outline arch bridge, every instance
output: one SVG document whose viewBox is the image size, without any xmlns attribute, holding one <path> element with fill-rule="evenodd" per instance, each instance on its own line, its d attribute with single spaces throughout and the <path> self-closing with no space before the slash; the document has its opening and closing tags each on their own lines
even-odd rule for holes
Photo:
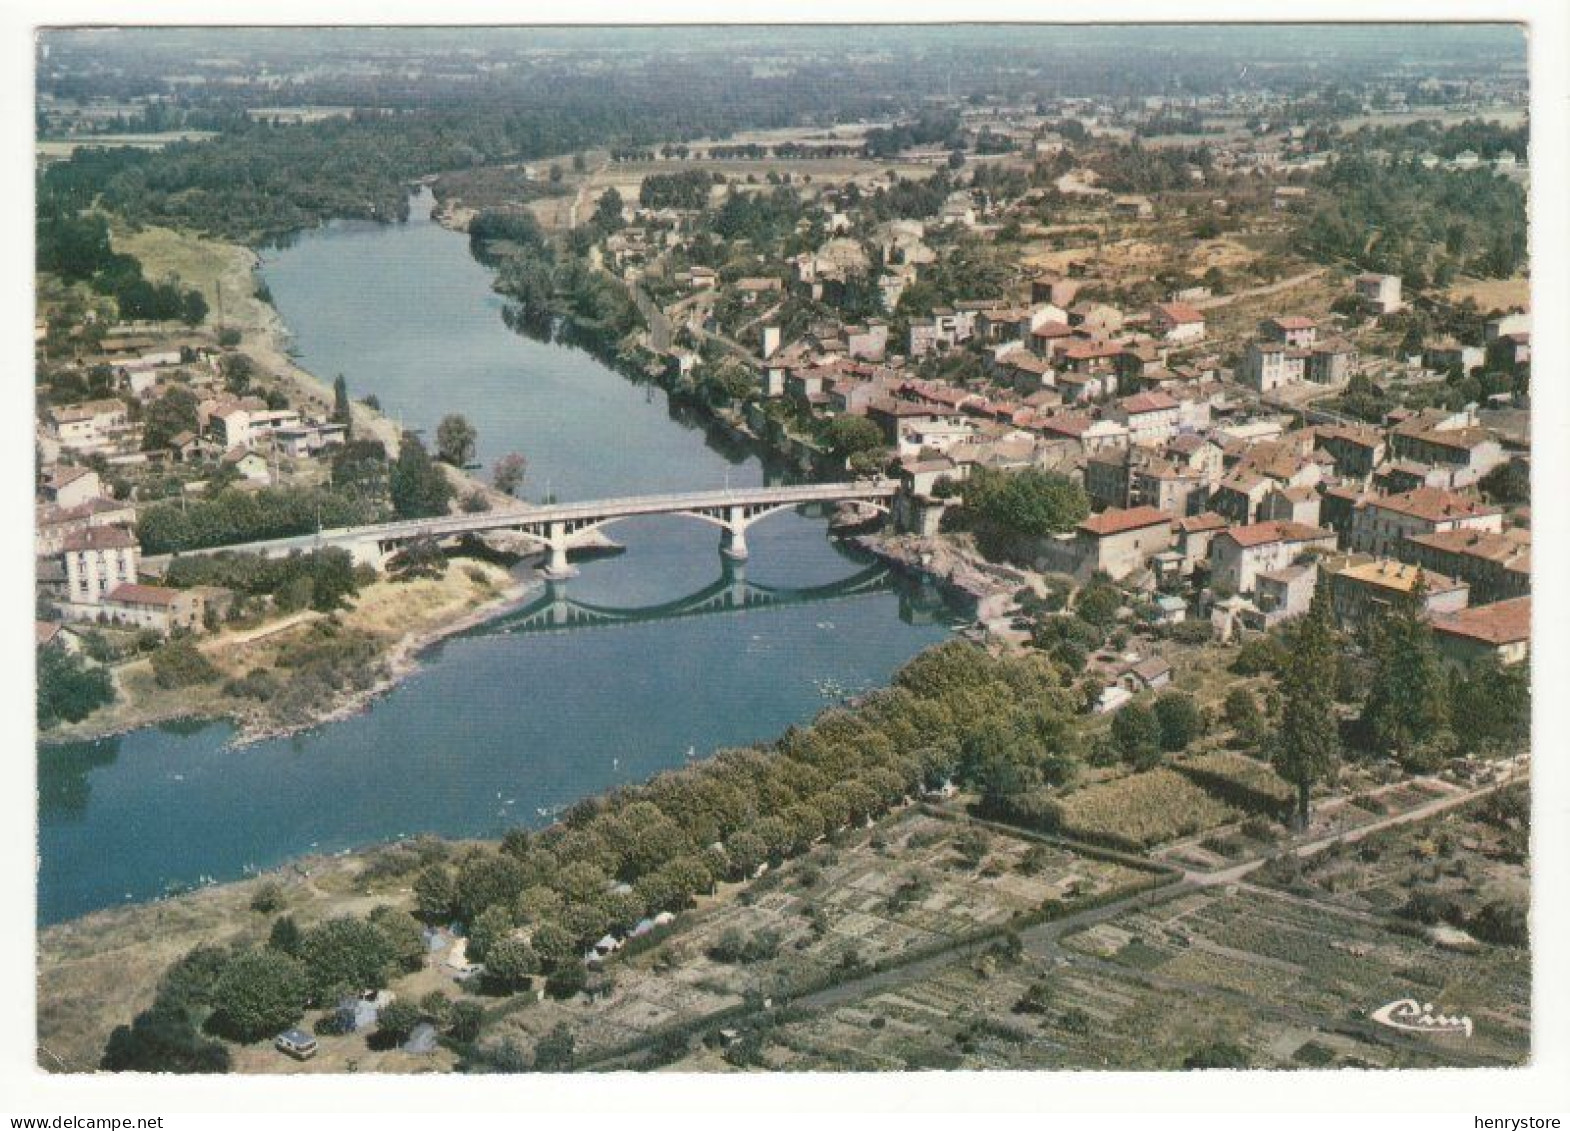
<svg viewBox="0 0 1570 1131">
<path fill-rule="evenodd" d="M 667 515 L 695 520 L 721 529 L 721 553 L 735 562 L 748 558 L 747 530 L 772 514 L 804 505 L 854 503 L 887 516 L 899 487 L 893 480 L 881 480 L 701 491 L 532 506 L 324 530 L 310 535 L 207 548 L 186 553 L 206 555 L 224 551 L 258 553 L 271 557 L 331 547 L 346 548 L 356 561 L 383 568 L 389 558 L 410 542 L 425 540 L 446 543 L 471 535 L 509 535 L 547 552 L 546 576 L 557 580 L 574 574 L 567 553 L 590 542 L 595 531 L 625 519 L 654 515 Z"/>
</svg>

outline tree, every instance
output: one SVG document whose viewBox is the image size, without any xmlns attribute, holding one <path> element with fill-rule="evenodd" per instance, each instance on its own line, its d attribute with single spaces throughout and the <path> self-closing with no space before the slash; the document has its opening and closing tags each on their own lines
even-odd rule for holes
<svg viewBox="0 0 1570 1131">
<path fill-rule="evenodd" d="M 575 964 L 578 958 L 578 948 L 575 940 L 569 932 L 558 923 L 550 921 L 538 924 L 531 937 L 531 945 L 547 973 L 553 973 L 562 967 Z"/>
<path fill-rule="evenodd" d="M 36 715 L 39 729 L 49 729 L 63 721 L 76 722 L 88 717 L 93 711 L 114 701 L 116 692 L 106 669 L 89 666 L 81 656 L 67 652 L 64 648 L 47 645 L 37 651 Z"/>
<path fill-rule="evenodd" d="M 624 201 L 618 190 L 612 187 L 605 190 L 599 198 L 590 222 L 593 227 L 602 233 L 609 233 L 620 229 L 625 223 L 623 216 L 624 208 Z"/>
<path fill-rule="evenodd" d="M 500 903 L 487 907 L 472 918 L 469 925 L 468 952 L 476 960 L 488 963 L 491 948 L 510 935 L 516 924 L 509 909 Z"/>
<path fill-rule="evenodd" d="M 346 428 L 352 424 L 352 411 L 345 377 L 340 372 L 335 379 L 333 387 L 334 395 L 334 410 L 332 416 L 333 421 L 344 424 Z"/>
<path fill-rule="evenodd" d="M 1472 665 L 1465 676 L 1454 681 L 1451 694 L 1453 724 L 1461 749 L 1469 753 L 1508 753 L 1526 746 L 1530 738 L 1531 716 L 1531 683 L 1529 666 L 1525 663 L 1504 666 L 1493 656 Z"/>
<path fill-rule="evenodd" d="M 1529 501 L 1531 488 L 1529 472 L 1518 462 L 1511 460 L 1497 466 L 1479 481 L 1479 486 L 1486 497 L 1493 502 L 1508 505 L 1522 504 Z"/>
<path fill-rule="evenodd" d="M 412 972 L 422 969 L 427 952 L 421 923 L 407 912 L 388 905 L 380 905 L 372 910 L 368 920 L 384 936 L 392 962 L 405 971 Z"/>
<path fill-rule="evenodd" d="M 413 885 L 417 915 L 427 923 L 445 923 L 454 916 L 457 903 L 457 892 L 453 876 L 449 869 L 439 864 L 432 864 L 423 869 L 416 877 Z"/>
<path fill-rule="evenodd" d="M 285 915 L 276 919 L 271 926 L 267 947 L 298 958 L 303 934 L 293 917 Z"/>
<path fill-rule="evenodd" d="M 347 916 L 328 920 L 306 932 L 300 943 L 300 955 L 305 967 L 313 1000 L 324 1002 L 334 991 L 357 991 L 383 987 L 395 955 L 384 933 L 367 921 Z"/>
<path fill-rule="evenodd" d="M 488 949 L 485 961 L 486 978 L 499 987 L 510 992 L 517 989 L 531 976 L 540 971 L 540 960 L 530 945 L 520 939 L 508 937 L 497 941 Z"/>
<path fill-rule="evenodd" d="M 386 449 L 382 441 L 371 439 L 351 439 L 336 450 L 331 463 L 331 482 L 335 489 L 356 497 L 380 501 L 386 496 L 389 484 L 389 468 Z"/>
<path fill-rule="evenodd" d="M 1204 720 L 1194 698 L 1185 692 L 1166 692 L 1157 698 L 1154 708 L 1160 729 L 1162 750 L 1174 752 L 1184 750 L 1204 731 Z"/>
<path fill-rule="evenodd" d="M 1306 828 L 1310 815 L 1310 796 L 1313 785 L 1333 774 L 1341 753 L 1339 725 L 1334 702 L 1340 640 L 1331 613 L 1328 585 L 1322 579 L 1308 611 L 1294 629 L 1290 647 L 1285 648 L 1281 672 L 1282 714 L 1272 760 L 1281 776 L 1296 786 L 1298 793 L 1297 820 Z"/>
<path fill-rule="evenodd" d="M 1373 664 L 1372 679 L 1360 720 L 1362 732 L 1376 751 L 1394 753 L 1400 760 L 1414 764 L 1423 760 L 1427 746 L 1449 727 L 1448 687 L 1431 631 L 1421 618 L 1427 588 L 1420 573 L 1410 593 L 1390 606 L 1373 626 L 1370 653 Z"/>
<path fill-rule="evenodd" d="M 225 1073 L 231 1064 L 228 1051 L 221 1043 L 201 1038 L 185 1009 L 158 1001 L 151 1008 L 137 1015 L 132 1024 L 117 1026 L 111 1034 L 100 1062 L 100 1067 L 107 1071 L 191 1073 Z"/>
<path fill-rule="evenodd" d="M 493 466 L 493 484 L 497 490 L 509 495 L 517 496 L 524 483 L 527 467 L 527 460 L 521 453 L 514 451 L 501 456 Z"/>
<path fill-rule="evenodd" d="M 1148 769 L 1159 763 L 1163 729 L 1154 710 L 1141 703 L 1130 703 L 1117 712 L 1112 723 L 1111 736 L 1123 758 L 1137 769 Z"/>
<path fill-rule="evenodd" d="M 377 1016 L 377 1043 L 389 1048 L 406 1042 L 422 1019 L 421 1009 L 415 1003 L 404 998 L 398 998 L 382 1008 Z"/>
<path fill-rule="evenodd" d="M 437 448 L 439 459 L 455 467 L 465 467 L 474 459 L 478 432 L 462 414 L 448 414 L 441 419 L 437 431 Z"/>
<path fill-rule="evenodd" d="M 471 922 L 482 911 L 492 906 L 510 907 L 527 885 L 529 878 L 521 863 L 514 857 L 493 853 L 475 853 L 460 866 L 456 883 L 457 909 L 460 917 Z"/>
<path fill-rule="evenodd" d="M 398 458 L 392 468 L 389 487 L 395 512 L 399 518 L 431 517 L 446 514 L 453 489 L 447 478 L 431 459 L 417 436 L 406 431 L 401 440 Z"/>
<path fill-rule="evenodd" d="M 195 432 L 199 429 L 198 404 L 196 396 L 189 389 L 174 387 L 149 404 L 143 412 L 143 429 L 142 450 L 156 451 L 168 448 L 173 437 L 182 432 Z"/>
<path fill-rule="evenodd" d="M 190 326 L 197 326 L 207 317 L 209 306 L 205 298 L 200 291 L 190 290 L 185 292 L 180 302 L 180 319 Z"/>
<path fill-rule="evenodd" d="M 303 1015 L 308 989 L 307 975 L 299 962 L 282 951 L 263 949 L 242 952 L 229 960 L 214 989 L 214 1010 L 208 1023 L 214 1031 L 237 1041 L 247 1043 L 271 1036 L 297 1023 Z"/>
<path fill-rule="evenodd" d="M 189 639 L 178 639 L 166 643 L 152 654 L 151 661 L 155 682 L 161 688 L 183 688 L 211 682 L 218 678 L 220 672 Z"/>
<path fill-rule="evenodd" d="M 1088 498 L 1079 483 L 1059 473 L 1030 468 L 1015 472 L 1004 472 L 978 467 L 966 483 L 963 491 L 964 509 L 977 532 L 985 536 L 1037 538 L 1068 530 L 1089 514 Z"/>
<path fill-rule="evenodd" d="M 453 1040 L 465 1044 L 471 1044 L 477 1039 L 480 1033 L 484 1015 L 483 1007 L 476 1001 L 459 1000 L 453 1005 L 448 1033 Z"/>
<path fill-rule="evenodd" d="M 881 450 L 885 446 L 883 434 L 876 424 L 864 417 L 848 415 L 840 415 L 831 420 L 825 430 L 827 441 L 832 452 L 841 459 L 847 459 L 860 453 Z"/>
</svg>

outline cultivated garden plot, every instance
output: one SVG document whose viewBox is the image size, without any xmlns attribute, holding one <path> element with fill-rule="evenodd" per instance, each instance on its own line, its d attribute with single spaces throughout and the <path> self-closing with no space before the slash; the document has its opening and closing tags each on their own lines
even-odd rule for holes
<svg viewBox="0 0 1570 1131">
<path fill-rule="evenodd" d="M 980 958 L 959 958 L 932 975 L 767 1031 L 763 1059 L 769 1067 L 806 1071 L 829 1070 L 849 1065 L 870 1070 L 971 1069 L 1128 1069 L 1167 1070 L 1185 1067 L 1436 1067 L 1454 1062 L 1442 1046 L 1376 1040 L 1304 1021 L 1289 1024 L 1278 1012 L 1232 997 L 1082 960 L 1069 964 L 1028 953 L 1015 959 L 999 952 Z M 677 1067 L 723 1067 L 714 1057 L 698 1053 Z"/>
<path fill-rule="evenodd" d="M 1464 931 L 1475 931 L 1483 940 L 1525 946 L 1529 881 L 1526 855 L 1529 837 L 1527 789 L 1523 784 L 1485 797 L 1428 821 L 1383 830 L 1349 845 L 1337 846 L 1291 866 L 1272 867 L 1259 874 L 1263 883 L 1356 910 L 1396 916 L 1410 923 L 1430 928 L 1432 935 L 1458 948 L 1474 945 Z"/>
<path fill-rule="evenodd" d="M 613 987 L 604 1000 L 530 1003 L 509 1009 L 493 1034 L 537 1037 L 563 1021 L 573 1028 L 580 1052 L 603 1051 L 697 1017 L 742 1004 L 749 993 L 784 998 L 929 948 L 939 947 L 1040 910 L 1049 900 L 1070 906 L 1132 886 L 1147 877 L 1136 869 L 907 809 L 856 835 L 850 843 L 822 846 L 753 883 L 746 892 L 727 887 L 656 948 L 617 961 L 609 970 Z"/>
<path fill-rule="evenodd" d="M 1363 1021 L 1383 1005 L 1402 998 L 1432 1003 L 1436 1012 L 1473 1017 L 1473 1037 L 1444 1046 L 1457 1063 L 1520 1062 L 1528 1052 L 1530 971 L 1526 952 L 1506 947 L 1483 947 L 1471 954 L 1445 950 L 1424 937 L 1394 931 L 1389 921 L 1290 896 L 1249 888 L 1205 893 L 1135 912 L 1066 938 L 1068 949 L 1199 989 L 1211 987 L 1296 1016 L 1302 1024 L 1330 1026 Z"/>
</svg>

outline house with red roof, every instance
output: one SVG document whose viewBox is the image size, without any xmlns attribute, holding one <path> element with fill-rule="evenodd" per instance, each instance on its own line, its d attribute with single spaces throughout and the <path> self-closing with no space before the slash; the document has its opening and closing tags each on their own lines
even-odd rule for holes
<svg viewBox="0 0 1570 1131">
<path fill-rule="evenodd" d="M 1074 537 L 1083 573 L 1102 571 L 1116 581 L 1144 567 L 1151 557 L 1171 548 L 1173 541 L 1173 516 L 1150 506 L 1144 505 L 1127 509 L 1113 508 L 1087 518 L 1077 526 Z"/>
<path fill-rule="evenodd" d="M 1167 342 L 1176 343 L 1197 341 L 1205 338 L 1206 326 L 1203 314 L 1191 305 L 1177 302 L 1156 303 L 1150 308 L 1149 321 L 1154 332 Z"/>
<path fill-rule="evenodd" d="M 1366 496 L 1354 507 L 1348 537 L 1349 548 L 1355 551 L 1409 560 L 1413 554 L 1407 540 L 1413 537 L 1460 529 L 1502 532 L 1503 514 L 1501 508 L 1472 499 L 1443 488 L 1424 486 L 1400 494 Z"/>
<path fill-rule="evenodd" d="M 1461 668 L 1491 657 L 1506 665 L 1518 663 L 1526 659 L 1530 647 L 1531 625 L 1531 596 L 1522 597 L 1468 608 L 1434 617 L 1431 624 L 1441 657 Z"/>
<path fill-rule="evenodd" d="M 1164 392 L 1152 391 L 1125 397 L 1112 406 L 1108 414 L 1113 419 L 1121 421 L 1128 428 L 1130 441 L 1135 444 L 1162 443 L 1176 433 L 1180 424 L 1181 404 L 1177 399 Z"/>
<path fill-rule="evenodd" d="M 1301 316 L 1285 316 L 1264 319 L 1259 326 L 1260 335 L 1267 340 L 1306 350 L 1314 345 L 1317 337 L 1317 324 L 1313 319 Z"/>
<path fill-rule="evenodd" d="M 1257 576 L 1262 573 L 1283 569 L 1315 551 L 1330 552 L 1336 548 L 1336 536 L 1333 531 L 1296 522 L 1274 520 L 1227 528 L 1215 535 L 1210 544 L 1211 581 L 1241 595 L 1253 592 Z"/>
</svg>

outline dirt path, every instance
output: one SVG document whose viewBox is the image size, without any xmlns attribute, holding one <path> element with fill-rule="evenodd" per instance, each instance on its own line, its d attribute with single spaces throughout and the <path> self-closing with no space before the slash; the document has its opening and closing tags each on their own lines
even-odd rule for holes
<svg viewBox="0 0 1570 1131">
<path fill-rule="evenodd" d="M 1227 306 L 1237 301 L 1257 297 L 1266 296 L 1313 281 L 1326 273 L 1327 268 L 1318 267 L 1295 276 L 1224 295 L 1195 301 L 1192 305 L 1197 309 L 1208 310 Z"/>
</svg>

